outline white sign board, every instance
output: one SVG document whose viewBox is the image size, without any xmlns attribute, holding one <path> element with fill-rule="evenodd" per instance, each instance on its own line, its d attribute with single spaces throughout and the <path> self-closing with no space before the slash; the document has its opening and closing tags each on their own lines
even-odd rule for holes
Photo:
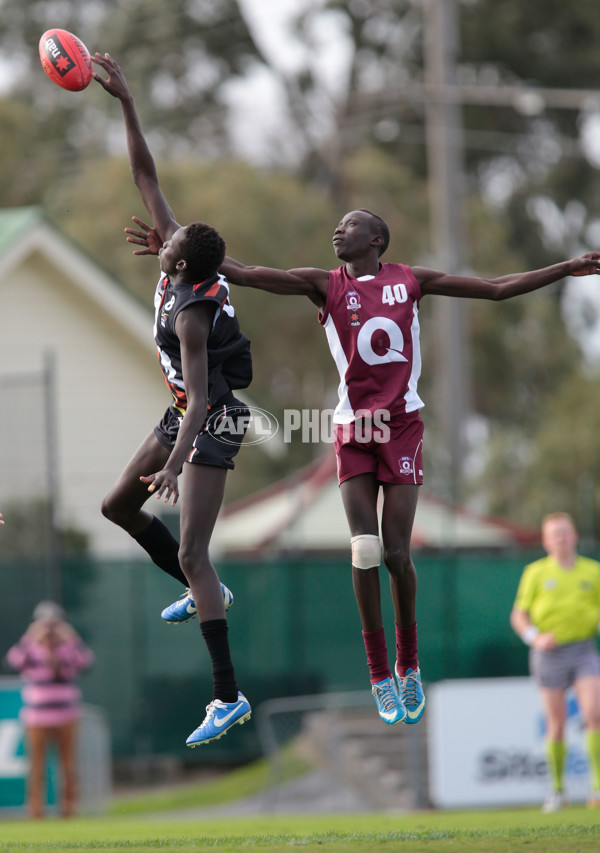
<svg viewBox="0 0 600 853">
<path fill-rule="evenodd" d="M 544 800 L 550 789 L 546 764 L 544 722 L 537 688 L 531 678 L 501 678 L 446 681 L 431 685 L 428 690 L 429 755 L 430 799 L 435 806 L 441 808 L 537 804 Z M 582 722 L 574 697 L 569 695 L 567 701 L 568 716 L 565 737 L 568 751 L 565 772 L 565 795 L 570 802 L 584 801 L 589 795 L 589 774 Z"/>
<path fill-rule="evenodd" d="M 1 677 L 0 682 L 0 810 L 22 808 L 25 798 L 26 780 L 28 769 L 28 762 L 25 752 L 23 727 L 19 719 L 19 713 L 21 706 L 21 684 L 18 678 L 10 677 Z"/>
<path fill-rule="evenodd" d="M 19 716 L 21 705 L 21 681 L 15 677 L 0 677 L 0 818 L 3 810 L 23 810 L 26 797 L 26 782 L 29 764 L 26 754 L 25 735 Z M 103 712 L 94 706 L 84 705 L 80 728 L 78 749 L 80 806 L 83 811 L 97 813 L 104 811 L 111 793 L 110 743 L 109 731 Z M 55 804 L 58 779 L 58 763 L 56 754 L 54 750 L 49 752 L 47 768 L 47 800 L 50 805 Z"/>
</svg>

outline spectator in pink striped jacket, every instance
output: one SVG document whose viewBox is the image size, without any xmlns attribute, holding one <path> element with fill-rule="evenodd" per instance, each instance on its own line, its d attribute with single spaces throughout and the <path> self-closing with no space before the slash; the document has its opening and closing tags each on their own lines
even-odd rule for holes
<svg viewBox="0 0 600 853">
<path fill-rule="evenodd" d="M 9 650 L 6 659 L 9 665 L 19 672 L 24 682 L 22 694 L 23 702 L 21 717 L 26 731 L 27 747 L 30 764 L 28 786 L 28 812 L 33 819 L 43 817 L 45 804 L 45 783 L 46 755 L 49 744 L 55 743 L 58 749 L 61 781 L 60 802 L 60 813 L 64 818 L 73 814 L 77 795 L 76 756 L 78 722 L 81 714 L 81 693 L 75 682 L 79 674 L 93 664 L 93 654 L 70 625 L 65 621 L 62 608 L 53 602 L 43 601 L 35 608 L 31 625 L 18 643 Z"/>
</svg>

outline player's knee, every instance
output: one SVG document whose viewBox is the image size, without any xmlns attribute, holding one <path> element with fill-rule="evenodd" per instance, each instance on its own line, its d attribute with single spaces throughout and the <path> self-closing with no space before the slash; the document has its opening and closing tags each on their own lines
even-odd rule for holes
<svg viewBox="0 0 600 853">
<path fill-rule="evenodd" d="M 108 520 L 126 530 L 128 530 L 132 520 L 132 515 L 131 511 L 124 509 L 117 500 L 113 499 L 111 495 L 107 495 L 102 501 L 101 508 L 102 515 Z"/>
<path fill-rule="evenodd" d="M 378 536 L 370 534 L 364 534 L 351 537 L 352 565 L 356 568 L 366 570 L 372 568 L 378 567 L 381 561 L 381 544 Z"/>
<path fill-rule="evenodd" d="M 413 569 L 411 554 L 409 546 L 401 546 L 392 548 L 388 547 L 384 548 L 383 555 L 383 560 L 386 567 L 390 573 L 405 574 Z"/>
<path fill-rule="evenodd" d="M 203 572 L 212 567 L 208 551 L 205 547 L 194 544 L 182 542 L 179 549 L 179 563 L 182 570 L 186 577 L 189 581 L 198 580 L 201 576 Z"/>
</svg>

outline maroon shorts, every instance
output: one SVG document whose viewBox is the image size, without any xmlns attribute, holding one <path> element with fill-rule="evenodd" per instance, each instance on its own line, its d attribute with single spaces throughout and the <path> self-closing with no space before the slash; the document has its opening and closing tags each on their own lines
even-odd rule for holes
<svg viewBox="0 0 600 853">
<path fill-rule="evenodd" d="M 419 413 L 415 412 L 400 417 L 382 427 L 361 419 L 348 424 L 334 424 L 334 446 L 337 457 L 338 478 L 340 483 L 359 474 L 374 473 L 378 482 L 394 484 L 423 484 L 422 446 L 424 426 Z"/>
</svg>

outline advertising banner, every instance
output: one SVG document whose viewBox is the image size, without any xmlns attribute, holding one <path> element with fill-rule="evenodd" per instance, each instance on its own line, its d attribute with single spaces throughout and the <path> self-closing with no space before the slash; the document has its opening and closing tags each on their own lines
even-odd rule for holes
<svg viewBox="0 0 600 853">
<path fill-rule="evenodd" d="M 531 678 L 516 678 L 451 680 L 431 685 L 428 690 L 429 758 L 430 797 L 433 805 L 439 808 L 541 804 L 550 790 L 545 755 L 545 730 L 538 690 Z M 565 795 L 570 802 L 585 801 L 589 795 L 589 774 L 582 722 L 575 699 L 570 693 L 567 698 L 567 721 L 565 739 L 568 751 L 565 776 Z"/>
<path fill-rule="evenodd" d="M 22 726 L 19 720 L 19 711 L 21 707 L 21 694 L 20 683 L 17 678 L 0 678 L 0 809 L 20 808 L 24 805 L 28 763 L 25 752 Z"/>
</svg>

